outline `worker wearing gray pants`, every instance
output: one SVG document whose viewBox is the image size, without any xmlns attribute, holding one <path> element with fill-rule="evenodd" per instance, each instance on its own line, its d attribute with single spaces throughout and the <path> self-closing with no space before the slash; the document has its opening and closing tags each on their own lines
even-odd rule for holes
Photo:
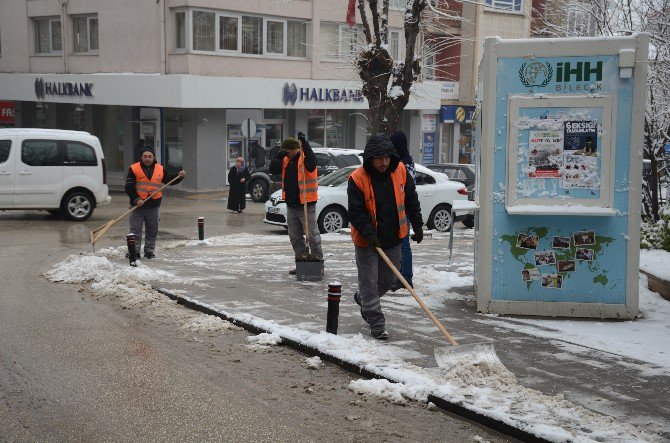
<svg viewBox="0 0 670 443">
<path fill-rule="evenodd" d="M 130 229 L 130 233 L 134 234 L 136 241 L 135 246 L 136 252 L 136 256 L 140 257 L 142 238 L 143 226 L 146 227 L 144 252 L 147 258 L 153 258 L 155 255 L 155 247 L 158 229 L 160 214 L 160 206 L 142 206 L 133 211 L 129 217 Z"/>
</svg>

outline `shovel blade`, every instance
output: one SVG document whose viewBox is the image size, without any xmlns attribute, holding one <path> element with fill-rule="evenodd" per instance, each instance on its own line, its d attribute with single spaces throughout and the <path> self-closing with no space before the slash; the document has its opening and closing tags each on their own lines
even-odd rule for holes
<svg viewBox="0 0 670 443">
<path fill-rule="evenodd" d="M 439 367 L 449 369 L 456 369 L 471 366 L 477 366 L 481 365 L 501 367 L 505 367 L 498 357 L 496 353 L 492 342 L 481 342 L 481 343 L 435 348 L 434 351 L 436 361 Z"/>
</svg>

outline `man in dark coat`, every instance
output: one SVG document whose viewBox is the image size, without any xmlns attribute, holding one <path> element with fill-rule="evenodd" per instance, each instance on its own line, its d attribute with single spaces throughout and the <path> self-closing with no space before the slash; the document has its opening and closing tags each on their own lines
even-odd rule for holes
<svg viewBox="0 0 670 443">
<path fill-rule="evenodd" d="M 247 184 L 251 177 L 249 170 L 244 163 L 244 159 L 241 157 L 236 158 L 236 165 L 231 168 L 228 175 L 228 182 L 230 187 L 227 208 L 235 213 L 242 213 L 246 206 L 246 202 Z"/>
<path fill-rule="evenodd" d="M 358 271 L 358 290 L 353 297 L 361 307 L 361 315 L 370 326 L 372 336 L 377 339 L 388 339 L 388 334 L 385 327 L 385 319 L 381 308 L 380 299 L 391 287 L 395 277 L 393 272 L 378 254 L 378 248 L 382 249 L 396 267 L 400 264 L 400 244 L 409 231 L 408 219 L 416 233 L 411 238 L 418 243 L 423 239 L 422 221 L 420 205 L 413 180 L 403 164 L 399 162 L 398 156 L 389 137 L 384 134 L 377 134 L 369 138 L 362 155 L 365 163 L 350 175 L 347 192 L 348 196 L 348 218 L 351 224 L 352 239 L 355 245 L 355 254 Z"/>
<path fill-rule="evenodd" d="M 125 185 L 125 190 L 130 200 L 131 206 L 139 206 L 129 215 L 130 233 L 135 234 L 137 258 L 139 257 L 141 248 L 143 227 L 146 228 L 144 252 L 147 259 L 153 259 L 155 255 L 155 244 L 158 231 L 159 215 L 159 210 L 162 200 L 162 192 L 155 193 L 163 184 L 167 184 L 178 176 L 180 179 L 175 181 L 173 185 L 180 183 L 187 174 L 182 170 L 177 174 L 166 174 L 162 165 L 157 163 L 153 149 L 148 146 L 144 146 L 140 161 L 131 165 L 128 172 Z"/>
</svg>

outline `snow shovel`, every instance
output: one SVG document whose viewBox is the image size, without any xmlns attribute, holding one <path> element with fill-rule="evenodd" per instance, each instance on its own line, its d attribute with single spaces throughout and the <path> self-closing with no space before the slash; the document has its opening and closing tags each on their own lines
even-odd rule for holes
<svg viewBox="0 0 670 443">
<path fill-rule="evenodd" d="M 454 339 L 430 310 L 416 292 L 408 283 L 381 248 L 377 246 L 376 251 L 406 288 L 452 346 L 450 347 L 435 348 L 434 353 L 436 361 L 439 367 L 444 368 L 452 368 L 469 366 L 483 364 L 490 366 L 498 366 L 504 368 L 496 353 L 492 342 L 484 342 L 465 345 L 461 345 Z"/>
<path fill-rule="evenodd" d="M 114 219 L 95 229 L 91 231 L 90 235 L 92 247 L 95 248 L 95 243 L 113 226 L 132 212 L 140 206 L 135 205 L 118 218 Z M 181 176 L 177 175 L 177 176 L 167 183 L 162 186 L 157 190 L 153 192 L 146 198 L 141 201 L 145 202 L 150 199 L 155 195 L 160 192 L 165 188 L 175 182 Z"/>
<path fill-rule="evenodd" d="M 309 239 L 310 230 L 309 226 L 307 205 L 306 190 L 306 180 L 304 170 L 303 172 L 303 188 L 302 192 L 305 227 L 305 234 L 307 251 L 307 255 L 304 257 L 296 257 L 296 276 L 298 281 L 321 281 L 323 276 L 322 272 L 323 268 L 321 259 L 312 254 Z M 300 155 L 303 155 L 302 141 L 300 141 Z M 303 159 L 303 166 L 304 164 L 304 157 Z"/>
</svg>

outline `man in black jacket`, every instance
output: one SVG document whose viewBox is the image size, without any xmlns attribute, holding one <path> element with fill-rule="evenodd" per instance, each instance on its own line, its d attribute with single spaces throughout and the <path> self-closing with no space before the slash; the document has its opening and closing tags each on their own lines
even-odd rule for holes
<svg viewBox="0 0 670 443">
<path fill-rule="evenodd" d="M 397 268 L 400 263 L 400 247 L 402 240 L 409 232 L 408 219 L 416 233 L 411 238 L 418 243 L 422 241 L 423 237 L 421 209 L 413 179 L 399 159 L 389 137 L 384 134 L 370 136 L 363 153 L 364 164 L 351 174 L 348 185 L 348 218 L 352 227 L 352 239 L 354 243 L 357 268 L 359 289 L 354 296 L 355 301 L 361 306 L 361 316 L 370 325 L 372 337 L 385 340 L 388 336 L 385 326 L 385 319 L 381 308 L 380 299 L 391 287 L 395 277 L 394 273 L 378 255 L 377 248 L 381 248 Z"/>
<path fill-rule="evenodd" d="M 147 259 L 153 259 L 155 255 L 155 244 L 158 231 L 159 211 L 162 199 L 162 191 L 150 196 L 155 191 L 178 176 L 181 178 L 172 184 L 180 183 L 187 174 L 182 170 L 177 174 L 165 174 L 163 166 L 157 163 L 153 148 L 145 146 L 141 154 L 141 160 L 131 165 L 128 172 L 125 186 L 125 190 L 130 200 L 130 206 L 139 206 L 129 215 L 130 233 L 135 234 L 137 258 L 140 256 L 143 226 L 146 228 L 144 252 Z"/>
<path fill-rule="evenodd" d="M 269 165 L 270 174 L 282 174 L 282 197 L 287 207 L 287 222 L 289 238 L 295 254 L 296 261 L 306 260 L 307 248 L 305 241 L 305 221 L 303 203 L 307 201 L 307 219 L 309 226 L 309 244 L 312 255 L 317 259 L 322 260 L 321 240 L 316 218 L 315 208 L 318 197 L 318 182 L 317 159 L 310 145 L 302 132 L 298 132 L 298 140 L 288 136 L 283 142 L 280 149 Z M 292 275 L 296 273 L 295 267 L 288 272 Z M 303 155 L 300 154 L 300 147 L 302 143 Z"/>
</svg>

